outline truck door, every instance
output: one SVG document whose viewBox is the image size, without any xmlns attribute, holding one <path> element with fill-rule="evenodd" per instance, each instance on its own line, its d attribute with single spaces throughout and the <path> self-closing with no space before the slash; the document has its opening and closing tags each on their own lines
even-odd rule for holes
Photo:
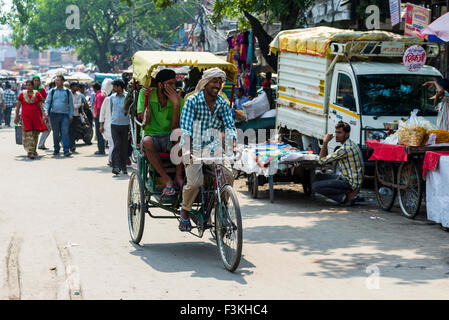
<svg viewBox="0 0 449 320">
<path fill-rule="evenodd" d="M 335 133 L 335 125 L 340 121 L 347 122 L 351 127 L 350 139 L 357 143 L 360 143 L 360 130 L 361 126 L 360 121 L 360 116 L 358 102 L 358 96 L 354 80 L 349 73 L 341 71 L 336 71 L 337 75 L 333 77 L 329 107 L 328 122 L 328 133 Z M 339 144 L 333 139 L 329 144 L 329 152 L 332 152 Z"/>
</svg>

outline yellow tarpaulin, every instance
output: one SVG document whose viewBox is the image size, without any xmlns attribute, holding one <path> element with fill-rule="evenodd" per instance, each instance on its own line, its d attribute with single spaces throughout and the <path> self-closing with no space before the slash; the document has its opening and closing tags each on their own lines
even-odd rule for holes
<svg viewBox="0 0 449 320">
<path fill-rule="evenodd" d="M 207 52 L 170 51 L 137 51 L 133 57 L 133 76 L 140 84 L 149 84 L 151 80 L 151 74 L 158 66 L 193 66 L 198 67 L 200 71 L 214 67 L 218 67 L 226 72 L 227 76 L 231 81 L 235 82 L 238 73 L 236 67 L 232 64 L 222 59 L 211 53 Z"/>
<path fill-rule="evenodd" d="M 324 56 L 329 53 L 328 44 L 332 42 L 345 43 L 352 41 L 397 41 L 407 43 L 418 43 L 423 41 L 418 38 L 407 37 L 389 32 L 383 31 L 356 31 L 348 29 L 340 29 L 329 27 L 316 27 L 314 28 L 288 30 L 280 32 L 270 44 L 270 48 L 271 52 L 276 53 L 282 51 L 319 56 Z"/>
</svg>

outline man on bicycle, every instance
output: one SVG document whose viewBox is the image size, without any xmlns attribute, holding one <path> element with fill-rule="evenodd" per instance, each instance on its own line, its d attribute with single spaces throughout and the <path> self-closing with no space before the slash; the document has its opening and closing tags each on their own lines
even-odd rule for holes
<svg viewBox="0 0 449 320">
<path fill-rule="evenodd" d="M 176 91 L 176 74 L 173 70 L 167 69 L 163 69 L 157 73 L 155 80 L 157 88 L 154 90 L 150 88 L 144 88 L 139 92 L 137 112 L 142 113 L 146 108 L 146 117 L 143 121 L 147 124 L 144 128 L 145 134 L 143 141 L 143 145 L 147 158 L 164 181 L 165 187 L 162 192 L 161 198 L 175 196 L 175 185 L 181 188 L 184 181 L 182 175 L 182 164 L 176 165 L 176 172 L 175 181 L 167 174 L 164 168 L 160 157 L 160 153 L 170 153 L 173 144 L 170 140 L 170 135 L 172 130 L 179 128 L 180 113 L 185 102 Z M 148 106 L 145 106 L 145 96 L 147 96 Z"/>
<path fill-rule="evenodd" d="M 231 145 L 234 149 L 237 136 L 234 120 L 229 105 L 224 98 L 219 95 L 226 77 L 225 72 L 218 68 L 213 68 L 205 71 L 195 90 L 195 93 L 187 99 L 181 114 L 180 126 L 182 133 L 180 145 L 189 154 L 193 146 L 193 154 L 204 154 L 203 150 L 207 150 L 212 154 L 217 155 L 217 150 L 221 150 L 222 146 L 221 136 L 213 135 L 213 130 L 222 132 L 224 128 L 227 146 Z M 189 217 L 189 213 L 197 195 L 200 187 L 203 183 L 202 163 L 189 163 L 185 164 L 185 170 L 187 182 L 183 189 L 183 196 L 179 227 L 180 231 L 190 231 L 192 228 Z M 234 181 L 230 166 L 222 167 L 227 181 L 232 186 Z"/>
</svg>

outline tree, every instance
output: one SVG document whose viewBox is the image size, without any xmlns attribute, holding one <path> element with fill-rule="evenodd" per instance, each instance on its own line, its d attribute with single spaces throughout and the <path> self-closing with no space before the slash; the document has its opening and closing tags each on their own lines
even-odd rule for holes
<svg viewBox="0 0 449 320">
<path fill-rule="evenodd" d="M 272 38 L 264 29 L 261 20 L 257 17 L 261 16 L 264 17 L 265 22 L 268 23 L 278 20 L 281 24 L 281 30 L 292 29 L 305 24 L 305 11 L 314 3 L 314 0 L 216 0 L 214 6 L 214 12 L 211 20 L 215 23 L 221 22 L 223 18 L 227 17 L 234 18 L 244 18 L 250 25 L 255 35 L 258 40 L 261 51 L 268 64 L 275 70 L 277 70 L 277 59 L 274 55 L 269 55 L 269 48 Z M 154 0 L 158 7 L 165 8 L 178 4 L 180 0 Z M 133 2 L 131 0 L 126 1 Z"/>
<path fill-rule="evenodd" d="M 217 23 L 221 21 L 225 16 L 230 17 L 239 18 L 243 16 L 249 23 L 253 32 L 258 40 L 261 52 L 268 64 L 275 70 L 277 70 L 277 58 L 273 55 L 269 55 L 269 45 L 273 39 L 264 29 L 259 16 L 264 17 L 267 24 L 278 20 L 281 24 L 281 30 L 293 29 L 305 24 L 306 19 L 305 15 L 306 11 L 314 2 L 314 0 L 217 0 L 214 5 L 213 21 Z"/>
</svg>

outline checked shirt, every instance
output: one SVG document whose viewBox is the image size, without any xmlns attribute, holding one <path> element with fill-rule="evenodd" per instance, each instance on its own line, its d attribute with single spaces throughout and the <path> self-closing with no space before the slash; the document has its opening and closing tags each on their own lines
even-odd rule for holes
<svg viewBox="0 0 449 320">
<path fill-rule="evenodd" d="M 6 108 L 11 108 L 15 106 L 17 102 L 17 98 L 15 92 L 9 89 L 7 89 L 4 93 L 4 97 Z"/>
<path fill-rule="evenodd" d="M 363 179 L 364 171 L 362 154 L 357 144 L 356 144 L 348 138 L 343 145 L 338 149 L 334 152 L 319 160 L 319 163 L 323 165 L 337 160 L 342 173 L 342 176 L 347 179 L 351 186 L 353 190 L 361 187 Z"/>
<path fill-rule="evenodd" d="M 229 105 L 223 97 L 217 95 L 213 115 L 211 113 L 204 96 L 204 90 L 190 96 L 186 101 L 181 113 L 180 122 L 180 126 L 182 131 L 182 135 L 180 145 L 184 146 L 184 140 L 186 135 L 192 137 L 192 145 L 194 149 L 199 150 L 206 148 L 213 150 L 222 145 L 217 136 L 217 131 L 224 131 L 227 139 L 237 139 L 237 135 L 234 120 Z"/>
</svg>

